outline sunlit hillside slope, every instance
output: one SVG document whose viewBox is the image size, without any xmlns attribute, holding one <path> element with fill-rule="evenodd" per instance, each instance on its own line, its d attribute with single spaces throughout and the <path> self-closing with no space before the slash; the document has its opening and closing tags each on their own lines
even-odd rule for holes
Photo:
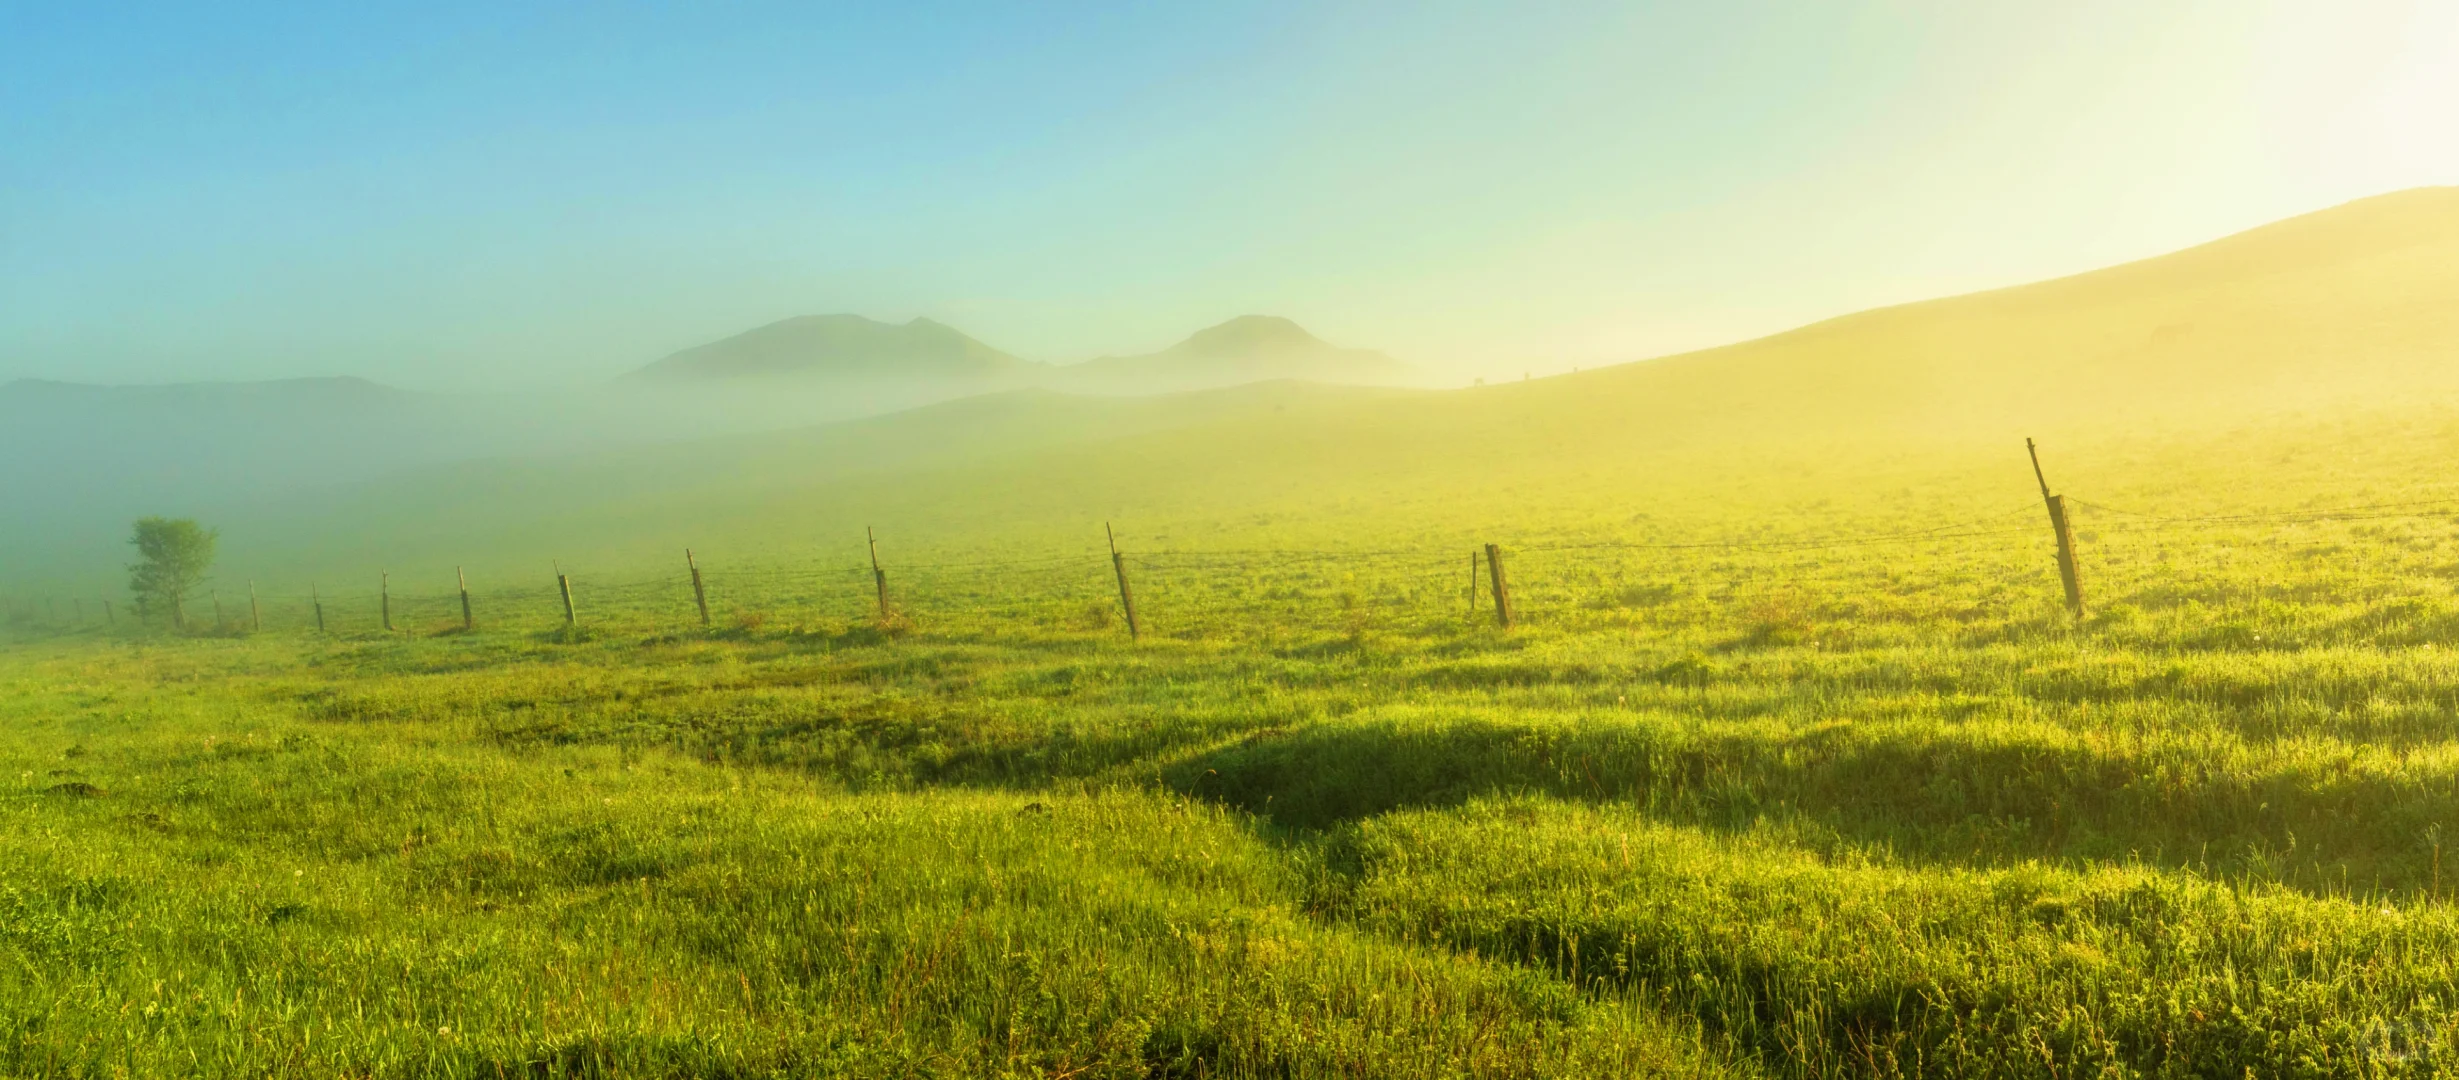
<svg viewBox="0 0 2459 1080">
<path fill-rule="evenodd" d="M 234 556 L 304 571 L 581 557 L 617 562 L 666 559 L 681 544 L 785 554 L 843 542 L 869 523 L 975 550 L 1082 532 L 1106 518 L 1164 530 L 1173 522 L 1206 522 L 1178 542 L 1224 539 L 1223 521 L 1262 531 L 1291 520 L 1369 520 L 1381 531 L 1526 529 L 1579 519 L 1620 520 L 1674 494 L 1776 503 L 1862 497 L 1876 484 L 2006 483 L 1971 492 L 1976 504 L 2028 489 L 2021 439 L 2038 435 L 2053 447 L 2052 464 L 2085 462 L 2120 440 L 2209 439 L 2257 418 L 2403 409 L 2459 400 L 2459 188 L 2391 194 L 2287 221 L 2165 257 L 2034 285 L 1868 312 L 1725 348 L 1523 383 L 1446 392 L 1367 391 L 1275 384 L 1141 400 L 1100 400 L 1036 391 L 998 395 L 786 435 L 757 436 L 609 455 L 475 463 L 296 500 L 210 508 L 231 533 Z"/>
<path fill-rule="evenodd" d="M 2001 429 L 2095 421 L 2173 425 L 2293 408 L 2402 401 L 2459 391 L 2459 187 L 2393 193 L 2285 221 L 2163 257 L 2037 284 L 1862 313 L 1738 345 L 1556 380 L 1526 393 L 1561 415 L 1620 415 L 1632 423 L 1766 436 L 1774 429 L 1817 432 L 1989 432 Z"/>
</svg>

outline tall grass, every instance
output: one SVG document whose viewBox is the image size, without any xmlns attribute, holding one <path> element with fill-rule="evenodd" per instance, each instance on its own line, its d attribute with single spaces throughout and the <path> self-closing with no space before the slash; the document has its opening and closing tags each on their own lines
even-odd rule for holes
<svg viewBox="0 0 2459 1080">
<path fill-rule="evenodd" d="M 2430 505 L 2446 430 L 2392 431 L 2407 452 L 2309 463 L 2335 427 L 2260 448 L 2285 466 L 2238 501 L 2279 513 L 2238 521 L 2213 501 L 2226 462 L 2209 447 L 2141 450 L 2142 483 L 2080 510 L 2090 616 L 2063 613 L 2042 529 L 1958 477 L 1866 510 L 1708 494 L 1638 515 L 1564 480 L 1561 514 L 1505 544 L 1525 621 L 1507 633 L 1467 608 L 1467 531 L 1424 507 L 1367 503 L 1314 517 L 1230 508 L 1129 534 L 1145 638 L 1126 639 L 1104 553 L 974 533 L 888 562 L 895 617 L 878 620 L 863 567 L 707 559 L 716 626 L 702 631 L 679 568 L 579 568 L 581 626 L 566 629 L 548 591 L 477 587 L 478 629 L 464 633 L 449 594 L 402 589 L 392 635 L 375 630 L 372 597 L 326 591 L 330 633 L 275 587 L 265 634 L 15 624 L 0 678 L 0 1072 L 35 1075 L 2054 1076 L 2434 1075 L 2458 1054 L 2446 825 L 2459 810 L 2459 621 L 2453 520 Z M 1828 543 L 1913 514 L 1983 529 L 1879 544 Z M 2420 504 L 2390 516 L 2312 513 L 2364 501 Z"/>
</svg>

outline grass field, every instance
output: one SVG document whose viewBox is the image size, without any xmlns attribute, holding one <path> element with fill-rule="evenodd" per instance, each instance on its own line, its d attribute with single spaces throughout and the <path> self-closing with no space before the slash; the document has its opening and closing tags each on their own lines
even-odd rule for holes
<svg viewBox="0 0 2459 1080">
<path fill-rule="evenodd" d="M 465 633 L 451 592 L 397 582 L 390 635 L 369 589 L 322 589 L 330 632 L 314 633 L 302 581 L 262 582 L 263 632 L 243 630 L 236 583 L 218 583 L 226 630 L 80 626 L 20 599 L 0 675 L 0 1065 L 9 1075 L 1824 1076 L 2371 1076 L 2440 1074 L 2459 1060 L 2459 865 L 2443 869 L 2444 828 L 2459 805 L 2459 486 L 2443 481 L 2459 418 L 2429 410 L 2278 422 L 2200 438 L 2103 438 L 2050 460 L 2077 509 L 2090 617 L 2062 610 L 2042 510 L 2018 444 L 1980 454 L 1741 464 L 1635 487 L 1489 474 L 1475 491 L 1225 502 L 1123 529 L 1145 634 L 1128 640 L 1099 532 L 964 530 L 883 544 L 896 616 L 879 620 L 859 535 L 800 557 L 706 558 L 715 627 L 701 631 L 680 562 L 574 567 L 581 625 L 567 629 L 548 580 L 473 583 L 479 628 Z M 1469 604 L 1469 550 L 1503 544 L 1522 621 L 1506 632 Z"/>
</svg>

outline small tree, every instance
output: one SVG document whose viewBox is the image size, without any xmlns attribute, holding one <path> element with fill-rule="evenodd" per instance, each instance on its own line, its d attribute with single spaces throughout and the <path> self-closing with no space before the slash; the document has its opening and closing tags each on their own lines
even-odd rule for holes
<svg viewBox="0 0 2459 1080">
<path fill-rule="evenodd" d="M 203 528 L 194 520 L 150 517 L 135 521 L 131 543 L 137 550 L 140 560 L 129 565 L 131 589 L 142 611 L 158 606 L 169 608 L 175 626 L 184 626 L 184 598 L 206 580 L 206 573 L 214 558 L 218 532 Z"/>
</svg>

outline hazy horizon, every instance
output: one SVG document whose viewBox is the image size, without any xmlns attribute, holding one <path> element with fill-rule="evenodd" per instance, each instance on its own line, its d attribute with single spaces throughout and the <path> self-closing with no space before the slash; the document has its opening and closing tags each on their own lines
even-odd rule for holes
<svg viewBox="0 0 2459 1080">
<path fill-rule="evenodd" d="M 1911 1080 L 2440 1075 L 2459 1060 L 2459 910 L 2443 852 L 2459 789 L 2459 0 L 2223 0 L 1077 4 L 301 7 L 0 9 L 0 951 L 0 1076 L 1001 1078 Z"/>
<path fill-rule="evenodd" d="M 676 351 L 794 315 L 849 312 L 896 323 L 922 315 L 1037 362 L 1152 352 L 1237 314 L 1284 315 L 1337 345 L 1380 350 L 1453 380 L 1595 366 L 1750 338 L 1860 309 L 2058 276 L 2141 258 L 2364 196 L 2459 179 L 2459 10 L 2400 0 L 2333 6 L 2301 2 L 2097 4 L 2038 13 L 1929 4 L 1771 5 L 1710 11 L 1580 3 L 1533 14 L 1476 4 L 1397 14 L 1361 6 L 1250 4 L 1156 11 L 743 12 L 723 27 L 647 14 L 499 16 L 484 9 L 300 15 L 263 8 L 0 14 L 0 169 L 0 377 L 136 384 L 348 374 L 419 390 L 500 390 L 612 377 Z"/>
</svg>

